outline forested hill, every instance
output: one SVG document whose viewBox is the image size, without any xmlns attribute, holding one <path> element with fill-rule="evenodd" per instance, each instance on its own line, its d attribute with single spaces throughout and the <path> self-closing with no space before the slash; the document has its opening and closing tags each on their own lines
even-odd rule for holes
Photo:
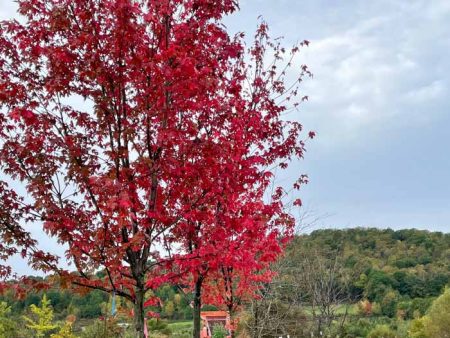
<svg viewBox="0 0 450 338">
<path fill-rule="evenodd" d="M 413 268 L 420 265 L 425 266 L 438 266 L 449 269 L 450 264 L 450 233 L 445 234 L 440 232 L 431 232 L 423 230 L 409 229 L 395 231 L 391 229 L 363 228 L 355 228 L 339 230 L 332 229 L 316 230 L 309 235 L 301 236 L 295 240 L 303 240 L 320 245 L 331 250 L 336 250 L 341 252 L 348 260 L 348 264 L 353 265 L 357 260 L 361 264 L 367 264 L 381 268 L 388 266 L 401 269 L 406 268 Z"/>
<path fill-rule="evenodd" d="M 365 297 L 371 300 L 380 300 L 388 289 L 395 290 L 401 295 L 412 297 L 410 298 L 437 296 L 442 292 L 443 288 L 450 280 L 450 234 L 412 229 L 400 230 L 368 228 L 355 228 L 342 230 L 328 229 L 315 231 L 308 235 L 303 235 L 295 238 L 286 256 L 295 259 L 296 253 L 300 253 L 303 258 L 308 252 L 341 258 L 343 268 L 350 270 L 355 278 L 353 285 L 353 291 L 356 298 Z"/>
</svg>

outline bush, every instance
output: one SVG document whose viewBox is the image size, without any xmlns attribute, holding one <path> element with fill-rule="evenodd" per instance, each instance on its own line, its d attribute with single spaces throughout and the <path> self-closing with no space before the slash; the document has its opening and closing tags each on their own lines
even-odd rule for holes
<svg viewBox="0 0 450 338">
<path fill-rule="evenodd" d="M 368 337 L 370 333 L 379 327 L 390 327 L 396 323 L 396 320 L 386 317 L 371 317 L 367 318 L 352 319 L 343 327 L 342 333 L 339 337 L 351 338 L 355 338 Z"/>
<path fill-rule="evenodd" d="M 381 311 L 384 316 L 387 316 L 391 318 L 395 317 L 397 313 L 397 308 L 398 296 L 396 292 L 392 290 L 391 290 L 386 293 L 381 302 Z"/>
<path fill-rule="evenodd" d="M 71 322 L 67 322 L 60 328 L 59 332 L 51 335 L 50 338 L 78 338 L 73 334 L 72 329 L 72 324 Z"/>
<path fill-rule="evenodd" d="M 157 331 L 164 334 L 169 335 L 172 333 L 170 328 L 168 326 L 167 322 L 161 320 L 157 318 L 151 318 L 147 323 L 149 332 L 150 331 Z"/>
<path fill-rule="evenodd" d="M 17 332 L 16 324 L 11 317 L 11 309 L 7 304 L 6 302 L 0 302 L 0 338 L 6 338 L 6 337 L 10 338 L 17 337 Z"/>
<path fill-rule="evenodd" d="M 417 298 L 410 300 L 403 300 L 398 303 L 397 310 L 401 310 L 404 311 L 405 315 L 404 319 L 411 319 L 420 317 L 424 315 L 430 307 L 433 301 L 433 298 Z"/>
<path fill-rule="evenodd" d="M 413 338 L 428 338 L 427 334 L 425 332 L 425 322 L 424 318 L 419 318 L 411 321 L 408 332 L 408 337 Z"/>
<path fill-rule="evenodd" d="M 387 325 L 378 325 L 372 330 L 371 330 L 367 336 L 367 338 L 396 338 L 396 333 Z"/>
<path fill-rule="evenodd" d="M 80 338 L 119 338 L 123 336 L 124 330 L 117 325 L 117 321 L 110 318 L 105 320 L 96 320 L 93 324 L 86 327 L 83 330 Z"/>
<path fill-rule="evenodd" d="M 366 337 L 368 334 L 372 326 L 370 320 L 365 318 L 358 319 L 360 320 L 350 322 L 344 326 L 344 337 L 354 338 L 355 337 Z"/>
<path fill-rule="evenodd" d="M 212 331 L 212 338 L 224 338 L 226 337 L 228 333 L 226 329 L 225 329 L 223 325 L 217 324 L 213 326 Z"/>
</svg>

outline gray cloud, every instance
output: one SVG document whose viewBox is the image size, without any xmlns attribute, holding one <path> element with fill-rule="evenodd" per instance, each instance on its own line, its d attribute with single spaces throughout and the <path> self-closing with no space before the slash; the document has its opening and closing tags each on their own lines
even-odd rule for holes
<svg viewBox="0 0 450 338">
<path fill-rule="evenodd" d="M 275 36 L 283 35 L 288 43 L 307 38 L 312 42 L 299 62 L 308 64 L 314 73 L 314 80 L 305 82 L 303 91 L 310 96 L 310 101 L 302 108 L 299 118 L 307 128 L 317 130 L 319 137 L 310 144 L 306 160 L 290 170 L 288 176 L 307 171 L 312 181 L 303 191 L 305 202 L 320 213 L 332 214 L 323 223 L 330 226 L 350 226 L 363 225 L 426 228 L 444 230 L 450 229 L 450 162 L 445 154 L 450 144 L 450 138 L 447 127 L 450 122 L 450 84 L 448 76 L 450 69 L 450 1 L 330 1 L 315 0 L 295 1 L 281 0 L 275 1 L 249 0 L 241 2 L 242 11 L 227 22 L 232 30 L 252 31 L 256 24 L 256 18 L 260 13 L 268 21 Z"/>
<path fill-rule="evenodd" d="M 311 47 L 304 51 L 304 56 L 300 61 L 307 63 L 314 72 L 315 79 L 305 83 L 304 91 L 310 95 L 311 101 L 305 109 L 302 119 L 320 132 L 321 137 L 319 142 L 338 143 L 347 139 L 353 142 L 362 133 L 377 132 L 388 123 L 390 128 L 402 128 L 406 121 L 408 125 L 422 123 L 426 120 L 438 119 L 442 113 L 442 106 L 449 91 L 449 83 L 446 75 L 450 69 L 447 56 L 450 46 L 448 22 L 450 18 L 450 8 L 448 1 L 348 1 L 344 2 L 328 1 L 252 1 L 242 2 L 242 12 L 229 21 L 232 29 L 238 29 L 243 21 L 248 31 L 255 25 L 256 14 L 262 13 L 272 27 L 274 35 L 284 35 L 288 43 L 305 38 L 312 40 Z M 430 103 L 435 109 L 429 112 Z"/>
</svg>

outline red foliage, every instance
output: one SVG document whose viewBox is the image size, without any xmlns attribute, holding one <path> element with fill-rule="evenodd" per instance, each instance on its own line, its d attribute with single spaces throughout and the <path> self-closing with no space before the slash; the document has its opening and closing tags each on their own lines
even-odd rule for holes
<svg viewBox="0 0 450 338">
<path fill-rule="evenodd" d="M 303 65 L 293 87 L 285 84 L 285 75 L 294 55 L 306 41 L 288 52 L 267 37 L 267 24 L 260 24 L 253 46 L 246 52 L 241 36 L 230 37 L 219 20 L 238 8 L 233 0 L 140 0 L 21 0 L 20 13 L 26 17 L 25 23 L 7 21 L 0 24 L 0 158 L 3 180 L 1 184 L 0 235 L 3 239 L 0 255 L 11 255 L 21 248 L 35 268 L 56 271 L 74 284 L 115 292 L 142 307 L 142 292 L 167 281 L 212 271 L 212 277 L 229 268 L 239 272 L 241 289 L 250 288 L 253 280 L 265 275 L 259 274 L 281 251 L 280 237 L 290 236 L 294 220 L 284 209 L 284 190 L 275 189 L 272 198 L 265 198 L 273 180 L 272 168 L 279 165 L 285 168 L 292 158 L 304 156 L 304 141 L 300 139 L 301 124 L 281 118 L 297 95 L 299 81 L 310 72 Z M 26 222 L 42 226 L 46 232 L 68 246 L 67 257 L 76 267 L 78 273 L 69 273 L 57 268 L 56 258 L 43 251 L 24 228 Z M 274 63 L 263 64 L 269 50 L 273 51 Z M 307 178 L 302 177 L 294 185 L 297 189 Z M 105 271 L 105 277 L 98 277 L 94 271 Z M 15 189 L 8 188 L 7 181 L 14 182 Z M 277 68 L 285 58 L 287 67 Z M 6 275 L 10 272 L 3 267 L 0 272 Z"/>
</svg>

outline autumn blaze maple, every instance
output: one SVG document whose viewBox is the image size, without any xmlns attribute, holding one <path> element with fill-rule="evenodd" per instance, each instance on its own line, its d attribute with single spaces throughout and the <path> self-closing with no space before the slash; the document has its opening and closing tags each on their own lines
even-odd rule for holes
<svg viewBox="0 0 450 338">
<path fill-rule="evenodd" d="M 287 51 L 268 39 L 266 24 L 259 27 L 254 44 L 246 51 L 241 35 L 231 38 L 221 24 L 222 17 L 237 10 L 237 2 L 227 0 L 19 0 L 19 12 L 25 19 L 23 24 L 14 20 L 2 22 L 0 26 L 0 157 L 1 178 L 0 259 L 19 251 L 38 269 L 56 272 L 74 285 L 112 292 L 133 302 L 137 336 L 142 338 L 145 309 L 146 292 L 166 282 L 182 282 L 198 288 L 198 311 L 200 307 L 201 288 L 205 288 L 204 298 L 218 293 L 210 291 L 221 272 L 229 271 L 225 278 L 241 291 L 254 289 L 254 281 L 269 275 L 263 272 L 282 250 L 280 239 L 290 235 L 295 220 L 285 209 L 283 188 L 276 188 L 268 199 L 267 192 L 273 181 L 273 166 L 285 168 L 293 157 L 302 157 L 304 150 L 300 123 L 283 120 L 282 115 L 297 94 L 299 80 L 310 73 L 304 65 L 292 88 L 285 84 L 286 68 L 276 68 L 286 53 L 290 55 L 286 67 L 299 48 Z M 59 269 L 57 258 L 48 253 L 27 232 L 26 224 L 38 226 L 67 246 L 67 258 L 76 268 L 76 273 Z M 273 51 L 273 63 L 265 65 L 268 50 Z M 301 176 L 293 185 L 297 190 L 307 177 Z M 5 265 L 0 272 L 6 278 L 12 271 Z M 228 285 L 217 283 L 226 293 L 231 295 Z"/>
</svg>

